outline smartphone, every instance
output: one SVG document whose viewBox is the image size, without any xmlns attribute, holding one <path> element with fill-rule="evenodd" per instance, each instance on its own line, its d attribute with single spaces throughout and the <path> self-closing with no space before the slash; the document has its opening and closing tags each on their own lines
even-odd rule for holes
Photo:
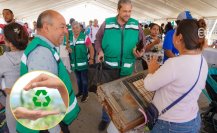
<svg viewBox="0 0 217 133">
<path fill-rule="evenodd" d="M 143 42 L 141 39 L 136 45 L 136 51 L 137 49 L 140 53 L 143 48 L 144 47 Z"/>
</svg>

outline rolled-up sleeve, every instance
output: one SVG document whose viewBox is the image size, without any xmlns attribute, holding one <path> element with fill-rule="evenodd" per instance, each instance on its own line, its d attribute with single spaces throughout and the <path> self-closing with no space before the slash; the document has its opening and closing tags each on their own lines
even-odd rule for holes
<svg viewBox="0 0 217 133">
<path fill-rule="evenodd" d="M 146 44 L 146 38 L 143 31 L 142 27 L 139 25 L 139 40 L 142 40 L 143 42 L 143 46 L 147 45 Z"/>
<path fill-rule="evenodd" d="M 105 27 L 105 22 L 103 22 L 98 31 L 96 35 L 95 45 L 96 47 L 97 55 L 102 49 L 102 40 L 104 35 Z"/>
</svg>

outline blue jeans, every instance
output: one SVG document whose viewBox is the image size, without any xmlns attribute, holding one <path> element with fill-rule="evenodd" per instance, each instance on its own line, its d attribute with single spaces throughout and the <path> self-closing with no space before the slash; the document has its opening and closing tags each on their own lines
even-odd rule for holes
<svg viewBox="0 0 217 133">
<path fill-rule="evenodd" d="M 195 119 L 194 119 L 190 121 L 182 123 L 177 123 L 171 122 L 160 120 L 157 121 L 152 130 L 151 133 L 199 133 L 201 125 L 201 120 L 199 112 L 197 116 Z"/>
<path fill-rule="evenodd" d="M 76 79 L 77 79 L 78 89 L 78 93 L 80 93 L 84 95 L 88 95 L 88 75 L 87 77 L 88 70 L 84 70 L 80 71 L 75 71 Z"/>
<path fill-rule="evenodd" d="M 102 121 L 104 121 L 108 123 L 110 122 L 110 119 L 107 113 L 103 107 L 102 112 Z"/>
</svg>

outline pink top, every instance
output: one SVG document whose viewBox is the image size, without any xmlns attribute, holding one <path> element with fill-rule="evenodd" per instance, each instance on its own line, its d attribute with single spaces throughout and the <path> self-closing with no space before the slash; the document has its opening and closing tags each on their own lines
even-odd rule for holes
<svg viewBox="0 0 217 133">
<path fill-rule="evenodd" d="M 181 55 L 177 57 L 170 58 L 153 74 L 148 74 L 144 80 L 144 86 L 147 90 L 152 91 L 156 91 L 153 101 L 154 104 L 160 112 L 169 105 L 189 90 L 193 85 L 195 83 L 199 73 L 199 69 L 201 61 L 201 54 L 197 55 Z M 207 79 L 208 67 L 205 58 L 203 58 L 203 62 L 201 70 L 201 74 L 197 83 L 192 91 L 178 103 L 169 110 L 164 114 L 159 117 L 159 119 L 167 121 L 172 122 L 180 123 L 189 121 L 196 118 L 199 109 L 197 101 L 201 92 L 205 87 L 206 77 Z"/>
<path fill-rule="evenodd" d="M 90 47 L 88 46 L 92 45 L 91 39 L 86 35 L 85 39 L 85 43 L 86 47 Z"/>
</svg>

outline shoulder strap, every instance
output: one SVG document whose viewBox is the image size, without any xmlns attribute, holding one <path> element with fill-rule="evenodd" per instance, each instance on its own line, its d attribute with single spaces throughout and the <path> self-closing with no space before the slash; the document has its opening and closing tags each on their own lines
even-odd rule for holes
<svg viewBox="0 0 217 133">
<path fill-rule="evenodd" d="M 172 103 L 164 109 L 161 111 L 160 115 L 164 114 L 166 112 L 179 102 L 190 92 L 191 92 L 197 83 L 199 79 L 201 72 L 202 65 L 203 63 L 203 58 L 201 54 L 201 62 L 199 72 L 197 79 L 192 87 L 185 93 L 180 97 L 177 99 Z"/>
</svg>

